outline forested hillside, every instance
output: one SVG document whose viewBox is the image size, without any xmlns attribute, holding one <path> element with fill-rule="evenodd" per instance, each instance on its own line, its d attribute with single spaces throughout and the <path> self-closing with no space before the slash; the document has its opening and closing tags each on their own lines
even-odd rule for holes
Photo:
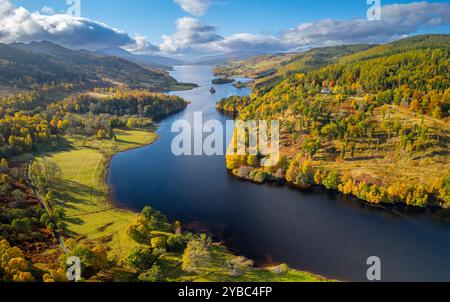
<svg viewBox="0 0 450 302">
<path fill-rule="evenodd" d="M 1 68 L 0 79 L 0 84 L 8 87 L 21 89 L 23 88 L 28 89 L 46 84 L 61 84 L 66 83 L 70 85 L 78 85 L 86 82 L 95 80 L 95 76 L 91 74 L 77 70 L 70 70 L 59 64 L 54 62 L 48 57 L 38 55 L 21 50 L 4 44 L 0 44 L 0 64 Z"/>
<path fill-rule="evenodd" d="M 449 67 L 450 35 L 433 35 L 415 37 L 373 48 L 341 58 L 336 63 L 310 72 L 293 74 L 262 96 L 256 92 L 249 98 L 232 97 L 221 101 L 217 109 L 236 115 L 241 119 L 282 119 L 282 152 L 284 156 L 279 165 L 271 169 L 259 169 L 252 158 L 228 157 L 227 162 L 228 168 L 241 177 L 262 181 L 273 179 L 284 179 L 303 188 L 319 184 L 373 203 L 386 203 L 399 202 L 417 206 L 450 206 L 450 164 L 449 157 L 450 127 L 448 121 L 450 110 L 450 88 Z"/>
<path fill-rule="evenodd" d="M 137 64 L 117 57 L 107 56 L 101 56 L 85 51 L 70 50 L 50 42 L 43 41 L 41 42 L 32 42 L 28 44 L 20 43 L 15 43 L 8 45 L 0 44 L 0 57 L 1 67 L 0 85 L 22 89 L 38 89 L 43 87 L 50 87 L 63 88 L 74 87 L 88 88 L 121 84 L 125 85 L 131 88 L 145 88 L 155 92 L 192 88 L 193 85 L 179 83 L 166 72 Z"/>
<path fill-rule="evenodd" d="M 85 114 L 90 112 L 94 114 L 107 114 L 115 116 L 121 116 L 128 115 L 133 116 L 135 115 L 154 119 L 166 116 L 171 113 L 179 111 L 187 107 L 187 103 L 181 98 L 176 96 L 172 96 L 156 93 L 152 93 L 145 91 L 117 91 L 110 94 L 83 94 L 71 96 L 55 104 L 49 106 L 50 109 L 57 108 L 62 112 L 81 114 Z"/>
<path fill-rule="evenodd" d="M 350 54 L 357 53 L 371 48 L 374 45 L 344 45 L 342 46 L 337 46 L 312 49 L 302 53 L 294 53 L 256 56 L 246 60 L 238 61 L 232 61 L 227 64 L 216 66 L 214 70 L 215 74 L 221 76 L 243 76 L 255 79 L 254 92 L 258 92 L 261 95 L 265 93 L 274 87 L 291 74 L 309 72 L 336 62 L 341 58 Z"/>
</svg>

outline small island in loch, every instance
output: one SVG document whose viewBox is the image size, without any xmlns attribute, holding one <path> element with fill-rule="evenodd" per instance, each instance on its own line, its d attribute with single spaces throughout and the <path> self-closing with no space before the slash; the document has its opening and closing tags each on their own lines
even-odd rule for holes
<svg viewBox="0 0 450 302">
<path fill-rule="evenodd" d="M 250 87 L 251 82 L 246 82 L 246 83 L 239 81 L 233 83 L 233 87 L 235 87 L 237 89 L 244 89 L 242 88 Z"/>
<path fill-rule="evenodd" d="M 225 84 L 229 84 L 234 83 L 235 80 L 231 78 L 217 78 L 212 80 L 212 84 L 219 85 Z"/>
</svg>

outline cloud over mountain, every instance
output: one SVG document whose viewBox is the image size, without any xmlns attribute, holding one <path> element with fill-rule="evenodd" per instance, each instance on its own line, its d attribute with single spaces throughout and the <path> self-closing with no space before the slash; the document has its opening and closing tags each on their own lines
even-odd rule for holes
<svg viewBox="0 0 450 302">
<path fill-rule="evenodd" d="M 154 52 L 159 52 L 160 48 L 159 47 L 154 45 L 149 42 L 148 41 L 146 37 L 138 34 L 134 37 L 134 43 L 129 44 L 123 47 L 126 50 L 136 54 L 146 54 Z"/>
<path fill-rule="evenodd" d="M 46 40 L 73 48 L 81 48 L 94 49 L 114 46 L 137 45 L 143 46 L 143 41 L 131 38 L 126 32 L 113 28 L 105 24 L 88 19 L 73 16 L 65 14 L 57 14 L 49 15 L 38 12 L 30 12 L 22 7 L 16 7 L 8 0 L 0 0 L 0 42 L 5 43 L 9 43 L 18 41 L 23 42 Z M 149 44 L 147 48 L 152 48 Z M 46 9 L 46 13 L 50 12 Z"/>
</svg>

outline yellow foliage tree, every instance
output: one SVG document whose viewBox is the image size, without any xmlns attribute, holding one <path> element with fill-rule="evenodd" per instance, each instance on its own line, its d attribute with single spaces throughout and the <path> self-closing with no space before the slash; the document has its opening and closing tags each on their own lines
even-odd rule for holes
<svg viewBox="0 0 450 302">
<path fill-rule="evenodd" d="M 35 281 L 35 280 L 29 271 L 29 266 L 22 251 L 16 247 L 11 247 L 9 243 L 5 239 L 0 242 L 0 266 L 3 272 L 0 277 L 3 281 L 10 282 L 31 282 Z"/>
</svg>

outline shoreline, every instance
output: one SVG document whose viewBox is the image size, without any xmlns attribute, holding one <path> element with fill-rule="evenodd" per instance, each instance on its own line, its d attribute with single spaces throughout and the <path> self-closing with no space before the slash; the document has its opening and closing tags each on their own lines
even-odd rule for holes
<svg viewBox="0 0 450 302">
<path fill-rule="evenodd" d="M 89 242 L 95 246 L 104 246 L 108 251 L 108 258 L 121 264 L 110 269 L 123 268 L 124 261 L 132 250 L 140 245 L 129 237 L 126 230 L 139 216 L 139 211 L 118 206 L 110 196 L 112 188 L 108 183 L 107 178 L 113 157 L 121 153 L 150 146 L 161 137 L 154 132 L 155 128 L 146 129 L 118 130 L 116 143 L 109 140 L 100 140 L 74 135 L 65 136 L 66 144 L 55 150 L 40 152 L 36 157 L 37 161 L 41 158 L 48 158 L 60 166 L 62 175 L 53 189 L 56 204 L 66 211 L 66 220 L 68 232 L 64 239 L 73 238 Z M 177 269 L 179 276 L 168 280 L 168 282 L 186 282 L 196 281 L 217 282 L 221 281 L 228 282 L 264 282 L 329 282 L 334 280 L 320 275 L 298 269 L 288 268 L 286 273 L 281 274 L 277 273 L 277 267 L 263 266 L 254 266 L 250 272 L 238 278 L 228 276 L 227 270 L 223 265 L 223 259 L 231 259 L 239 255 L 230 251 L 224 243 L 215 241 L 212 246 L 213 261 L 208 269 L 208 273 L 192 276 Z M 181 255 L 174 255 L 169 253 L 163 261 L 172 263 L 175 256 L 176 262 L 170 265 L 176 265 L 181 259 Z"/>
<path fill-rule="evenodd" d="M 141 144 L 138 146 L 130 148 L 111 154 L 105 154 L 105 163 L 103 168 L 105 172 L 102 178 L 104 183 L 108 189 L 108 196 L 107 200 L 110 205 L 112 210 L 118 211 L 132 215 L 138 215 L 139 211 L 126 207 L 122 207 L 118 205 L 118 203 L 111 198 L 111 194 L 113 187 L 109 185 L 107 180 L 111 163 L 113 157 L 122 153 L 143 148 L 150 146 L 157 142 L 160 137 L 158 134 L 156 134 L 157 129 L 153 132 L 149 129 L 140 129 L 140 130 L 150 134 L 155 132 L 156 136 L 151 142 Z M 309 276 L 311 280 L 322 282 L 336 282 L 336 279 L 331 279 L 327 277 L 310 272 L 292 268 L 289 268 L 290 271 L 299 274 L 303 274 Z M 234 252 L 222 241 L 213 243 L 223 247 L 225 253 L 235 256 L 241 256 L 238 252 Z M 276 266 L 264 265 L 255 265 L 253 269 L 258 270 L 269 271 Z"/>
<path fill-rule="evenodd" d="M 279 183 L 284 185 L 288 185 L 300 191 L 318 188 L 326 192 L 330 192 L 337 193 L 343 197 L 350 197 L 366 205 L 378 206 L 383 207 L 397 207 L 401 206 L 407 209 L 411 209 L 418 210 L 416 209 L 431 210 L 442 210 L 450 213 L 450 206 L 446 207 L 446 206 L 434 204 L 432 205 L 428 205 L 424 207 L 416 205 L 408 204 L 404 201 L 398 202 L 386 202 L 382 201 L 378 203 L 365 200 L 359 197 L 353 193 L 349 194 L 345 194 L 338 189 L 328 189 L 322 184 L 315 184 L 311 185 L 307 188 L 303 188 L 299 186 L 294 182 L 288 181 L 284 175 L 283 179 L 274 180 L 275 175 L 271 174 L 272 179 L 267 179 L 262 182 L 256 181 L 248 176 L 244 177 L 237 175 L 234 171 L 238 169 L 247 166 L 241 166 L 236 169 L 226 169 L 235 178 L 255 184 L 260 185 L 264 185 L 270 183 L 274 184 Z M 236 120 L 239 115 L 239 112 L 233 112 L 225 110 L 219 107 L 220 100 L 216 105 L 216 110 L 220 113 Z M 264 167 L 250 167 L 254 170 L 258 170 Z"/>
<path fill-rule="evenodd" d="M 317 187 L 310 190 L 319 190 L 322 192 L 326 192 L 330 194 L 339 194 L 339 199 L 340 198 L 344 198 L 351 201 L 355 206 L 361 206 L 381 210 L 381 212 L 385 211 L 386 213 L 390 212 L 394 215 L 401 217 L 403 212 L 415 211 L 420 211 L 420 214 L 429 215 L 424 211 L 428 211 L 430 208 L 425 209 L 420 207 L 411 207 L 401 203 L 397 205 L 387 204 L 376 204 L 370 203 L 356 197 L 357 196 L 352 196 L 340 194 L 336 191 L 330 190 L 324 190 L 323 186 Z M 293 189 L 300 191 L 301 189 L 292 184 L 285 183 L 285 186 L 288 186 Z M 234 255 L 240 253 L 235 249 Z M 133 203 L 131 203 L 130 207 L 128 207 L 128 210 L 133 210 L 129 208 L 132 207 Z M 432 209 L 443 209 L 438 207 Z M 343 203 L 338 206 L 345 206 Z M 396 207 L 400 205 L 400 210 Z M 242 179 L 240 180 L 247 181 L 249 180 Z M 363 203 L 360 202 L 363 201 Z"/>
<path fill-rule="evenodd" d="M 433 206 L 421 207 L 407 204 L 402 202 L 392 203 L 387 203 L 383 202 L 379 203 L 372 203 L 362 199 L 353 194 L 345 194 L 337 190 L 328 189 L 323 185 L 314 185 L 308 188 L 302 188 L 292 182 L 290 182 L 285 179 L 277 181 L 275 180 L 267 180 L 261 183 L 249 178 L 241 177 L 235 174 L 234 174 L 232 170 L 226 169 L 230 176 L 240 180 L 244 182 L 248 182 L 256 185 L 265 186 L 278 185 L 282 187 L 284 186 L 297 191 L 302 192 L 310 192 L 318 190 L 325 193 L 335 194 L 343 198 L 350 199 L 354 202 L 367 206 L 375 208 L 380 208 L 385 210 L 394 211 L 398 210 L 394 208 L 401 208 L 404 210 L 410 210 L 422 212 L 435 211 L 443 211 L 450 214 L 450 208 L 443 207 L 437 206 Z M 428 215 L 430 213 L 420 213 L 424 215 Z M 402 216 L 402 213 L 396 213 L 397 215 Z"/>
<path fill-rule="evenodd" d="M 109 195 L 110 188 L 107 182 L 108 171 L 112 158 L 117 154 L 133 149 L 140 148 L 156 141 L 157 137 L 150 127 L 146 129 L 136 129 L 128 130 L 118 129 L 118 139 L 116 143 L 108 140 L 85 139 L 77 135 L 65 136 L 70 147 L 65 146 L 53 151 L 39 153 L 37 158 L 49 158 L 59 165 L 63 174 L 54 189 L 59 204 L 66 212 L 66 221 L 70 234 L 101 244 L 104 239 L 109 238 L 105 243 L 110 249 L 110 257 L 125 259 L 127 249 L 137 246 L 126 236 L 125 228 L 134 221 L 138 214 L 132 211 L 121 209 L 112 203 Z M 121 249 L 125 246 L 126 250 Z"/>
<path fill-rule="evenodd" d="M 122 150 L 112 154 L 105 155 L 105 162 L 103 180 L 104 184 L 108 187 L 108 193 L 107 198 L 112 207 L 116 209 L 131 212 L 134 214 L 138 214 L 138 212 L 132 209 L 119 206 L 117 201 L 113 200 L 112 195 L 113 187 L 109 185 L 108 180 L 111 163 L 114 157 L 118 155 L 126 152 L 143 148 L 147 147 L 152 145 L 158 141 L 160 137 L 157 133 L 158 128 L 156 128 L 154 132 L 153 132 L 148 129 L 147 130 L 143 129 L 145 132 L 152 133 L 156 134 L 156 137 L 151 142 L 134 147 L 124 150 Z"/>
</svg>

